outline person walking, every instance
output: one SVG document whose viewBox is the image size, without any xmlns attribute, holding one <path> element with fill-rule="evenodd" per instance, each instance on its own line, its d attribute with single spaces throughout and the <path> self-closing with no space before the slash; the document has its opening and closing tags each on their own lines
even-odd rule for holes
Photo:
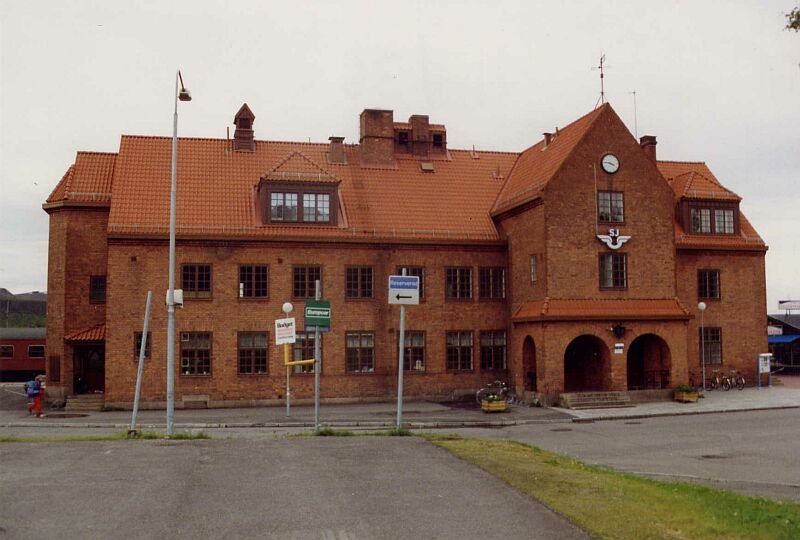
<svg viewBox="0 0 800 540">
<path fill-rule="evenodd" d="M 42 417 L 42 403 L 45 393 L 45 375 L 37 375 L 33 381 L 26 382 L 26 393 L 28 397 L 33 399 L 28 406 L 29 413 L 35 413 L 37 417 Z"/>
</svg>

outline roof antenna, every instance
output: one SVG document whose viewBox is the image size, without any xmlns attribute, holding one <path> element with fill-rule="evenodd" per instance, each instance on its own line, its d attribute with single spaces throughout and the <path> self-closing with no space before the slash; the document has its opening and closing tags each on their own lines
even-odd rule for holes
<svg viewBox="0 0 800 540">
<path fill-rule="evenodd" d="M 636 92 L 635 90 L 630 93 L 633 95 L 634 111 L 635 136 L 637 141 L 639 140 L 638 135 L 638 122 L 637 107 L 636 96 Z"/>
<path fill-rule="evenodd" d="M 600 71 L 600 79 L 601 89 L 599 103 L 604 104 L 605 103 L 604 94 L 604 69 L 609 66 L 605 66 L 605 54 L 601 52 L 601 56 L 599 61 L 599 65 L 597 67 L 593 67 L 592 70 L 596 69 Z"/>
</svg>

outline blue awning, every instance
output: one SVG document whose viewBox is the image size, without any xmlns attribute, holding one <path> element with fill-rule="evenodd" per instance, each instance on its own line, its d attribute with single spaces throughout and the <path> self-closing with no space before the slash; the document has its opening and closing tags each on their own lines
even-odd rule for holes
<svg viewBox="0 0 800 540">
<path fill-rule="evenodd" d="M 800 340 L 800 333 L 795 335 L 772 335 L 768 336 L 768 344 L 783 344 L 792 343 L 797 340 Z"/>
</svg>

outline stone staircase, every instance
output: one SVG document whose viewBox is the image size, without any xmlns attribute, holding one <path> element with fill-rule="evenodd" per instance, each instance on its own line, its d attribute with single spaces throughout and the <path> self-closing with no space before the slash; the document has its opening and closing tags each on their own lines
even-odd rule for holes
<svg viewBox="0 0 800 540">
<path fill-rule="evenodd" d="M 634 407 L 627 392 L 581 392 L 579 393 L 565 393 L 560 395 L 559 401 L 559 405 L 564 408 L 575 409 L 575 410 L 584 409 L 614 408 Z"/>
<path fill-rule="evenodd" d="M 66 404 L 64 410 L 67 413 L 77 413 L 102 411 L 104 408 L 104 394 L 100 393 L 96 393 L 92 394 L 85 394 L 69 396 L 66 401 Z"/>
</svg>

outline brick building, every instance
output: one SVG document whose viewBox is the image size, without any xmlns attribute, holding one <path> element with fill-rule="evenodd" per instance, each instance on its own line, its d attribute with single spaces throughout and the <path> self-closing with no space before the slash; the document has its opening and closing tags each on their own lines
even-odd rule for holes
<svg viewBox="0 0 800 540">
<path fill-rule="evenodd" d="M 318 278 L 332 309 L 332 330 L 322 336 L 322 398 L 381 399 L 396 395 L 399 307 L 386 304 L 387 277 L 404 269 L 422 279 L 421 304 L 406 309 L 405 395 L 442 398 L 474 390 L 492 378 L 506 379 L 520 393 L 552 399 L 564 392 L 640 390 L 700 380 L 701 341 L 709 368 L 740 369 L 752 381 L 753 357 L 766 349 L 764 243 L 739 209 L 740 198 L 722 185 L 703 162 L 657 161 L 655 136 L 635 140 L 609 104 L 605 104 L 518 153 L 449 149 L 446 127 L 418 114 L 398 123 L 390 110 L 363 110 L 358 145 L 331 136 L 328 144 L 256 140 L 253 113 L 245 104 L 236 114 L 234 139 L 180 139 L 178 146 L 176 287 L 183 289 L 185 307 L 176 314 L 176 407 L 200 401 L 209 406 L 277 402 L 286 392 L 282 354 L 274 343 L 273 328 L 286 300 L 302 307 Z M 165 402 L 166 312 L 161 302 L 167 287 L 171 138 L 122 135 L 118 153 L 80 152 L 43 207 L 50 215 L 48 306 L 49 380 L 68 394 L 103 391 L 107 407 L 131 405 L 147 290 L 155 292 L 142 400 L 151 407 Z M 298 365 L 292 386 L 296 397 L 311 397 L 314 378 Z M 294 359 L 310 358 L 314 336 L 301 333 L 293 349 Z M 706 302 L 701 337 L 698 302 Z M 302 330 L 302 309 L 295 309 L 299 326 Z"/>
</svg>

